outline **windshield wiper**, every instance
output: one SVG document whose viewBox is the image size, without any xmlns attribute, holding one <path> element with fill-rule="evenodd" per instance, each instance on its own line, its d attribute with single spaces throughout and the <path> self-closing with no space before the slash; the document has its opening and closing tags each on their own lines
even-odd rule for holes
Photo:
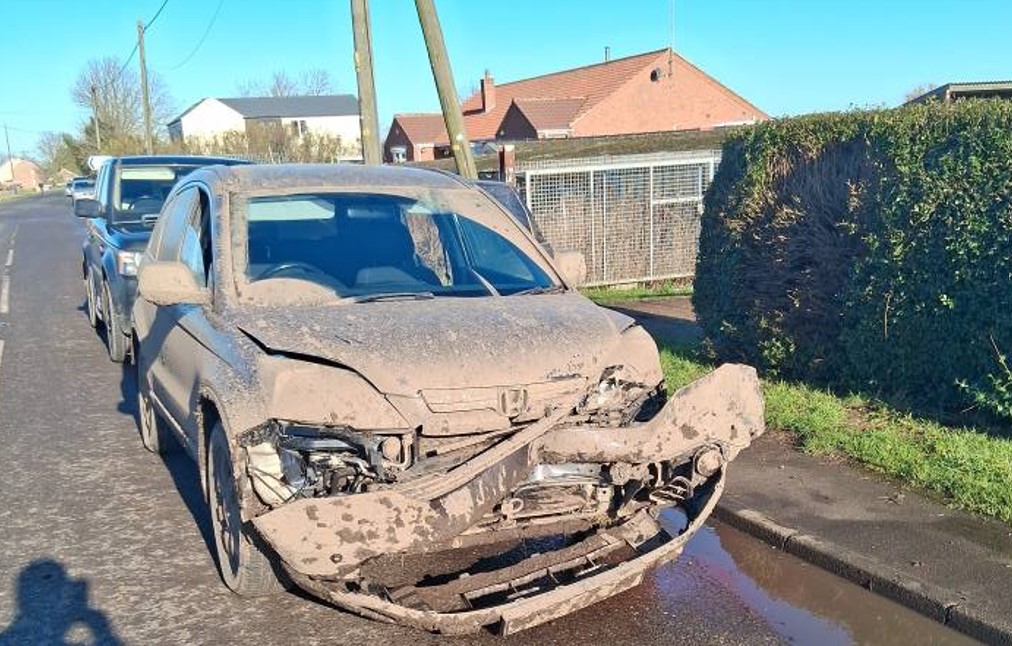
<svg viewBox="0 0 1012 646">
<path fill-rule="evenodd" d="M 526 295 L 553 294 L 556 293 L 561 293 L 567 289 L 561 285 L 552 285 L 550 286 L 539 286 L 519 291 L 512 294 L 513 296 Z"/>
<path fill-rule="evenodd" d="M 349 300 L 355 303 L 362 303 L 389 300 L 426 300 L 436 298 L 432 292 L 388 292 L 386 293 L 380 293 L 350 297 Z"/>
</svg>

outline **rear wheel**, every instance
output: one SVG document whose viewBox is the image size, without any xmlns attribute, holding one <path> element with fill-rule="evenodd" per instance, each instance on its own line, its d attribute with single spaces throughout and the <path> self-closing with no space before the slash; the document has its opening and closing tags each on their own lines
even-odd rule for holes
<svg viewBox="0 0 1012 646">
<path fill-rule="evenodd" d="M 212 429 L 208 447 L 206 473 L 209 504 L 217 554 L 218 569 L 224 582 L 235 594 L 247 597 L 262 596 L 280 590 L 281 586 L 271 561 L 254 543 L 243 527 L 240 508 L 240 492 L 234 474 L 228 441 L 221 423 L 217 422 Z"/>
<path fill-rule="evenodd" d="M 111 360 L 117 363 L 122 363 L 126 360 L 127 352 L 127 340 L 113 308 L 111 294 L 107 283 L 103 282 L 103 291 L 102 314 L 105 327 L 108 353 Z"/>
<path fill-rule="evenodd" d="M 89 323 L 93 328 L 97 327 L 99 319 L 97 309 L 97 300 L 95 291 L 93 275 L 90 269 L 85 271 L 84 284 L 86 299 L 86 313 Z"/>
</svg>

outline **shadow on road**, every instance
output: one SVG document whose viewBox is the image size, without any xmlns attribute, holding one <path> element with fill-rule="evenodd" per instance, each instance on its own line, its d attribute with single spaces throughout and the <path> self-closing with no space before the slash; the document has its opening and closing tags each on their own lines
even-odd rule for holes
<svg viewBox="0 0 1012 646">
<path fill-rule="evenodd" d="M 89 606 L 87 581 L 69 577 L 63 565 L 51 559 L 33 561 L 19 573 L 17 580 L 17 609 L 15 619 L 0 635 L 0 645 L 7 646 L 34 644 L 77 644 L 116 645 L 124 643 L 115 633 L 106 615 L 102 612 Z"/>
<path fill-rule="evenodd" d="M 200 481 L 200 474 L 196 464 L 189 455 L 179 444 L 170 443 L 165 453 L 160 456 L 173 481 L 175 487 L 191 515 L 211 556 L 216 558 L 216 553 L 210 520 L 210 516 Z M 132 417 L 138 430 L 133 438 L 141 447 L 137 402 L 137 375 L 135 366 L 131 363 L 123 363 L 122 368 L 121 387 L 121 399 L 117 410 Z"/>
</svg>

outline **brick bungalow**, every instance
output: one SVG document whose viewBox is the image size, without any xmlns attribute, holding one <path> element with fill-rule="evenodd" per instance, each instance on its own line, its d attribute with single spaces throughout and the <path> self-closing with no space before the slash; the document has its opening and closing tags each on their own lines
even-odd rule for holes
<svg viewBox="0 0 1012 646">
<path fill-rule="evenodd" d="M 769 119 L 765 113 L 668 48 L 498 85 L 487 71 L 480 83 L 480 89 L 462 104 L 468 135 L 472 142 L 505 141 L 593 136 L 702 129 Z M 386 162 L 422 161 L 449 156 L 448 137 L 440 114 L 396 114 L 383 147 Z"/>
</svg>

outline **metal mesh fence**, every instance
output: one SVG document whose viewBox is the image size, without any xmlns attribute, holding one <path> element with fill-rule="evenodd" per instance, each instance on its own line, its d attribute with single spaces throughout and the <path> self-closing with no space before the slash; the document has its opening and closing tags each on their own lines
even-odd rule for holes
<svg viewBox="0 0 1012 646">
<path fill-rule="evenodd" d="M 543 162 L 518 166 L 517 183 L 539 229 L 555 251 L 573 250 L 582 252 L 587 260 L 589 286 L 693 276 L 697 252 L 702 199 L 720 159 L 719 150 L 682 153 Z"/>
</svg>

